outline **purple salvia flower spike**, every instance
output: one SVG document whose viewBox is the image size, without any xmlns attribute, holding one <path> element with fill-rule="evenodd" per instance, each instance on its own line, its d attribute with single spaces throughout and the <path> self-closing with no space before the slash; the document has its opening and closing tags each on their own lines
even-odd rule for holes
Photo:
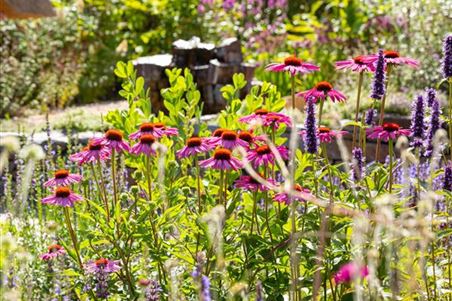
<svg viewBox="0 0 452 301">
<path fill-rule="evenodd" d="M 377 115 L 377 111 L 375 109 L 371 108 L 367 110 L 365 117 L 365 124 L 369 126 L 370 126 L 375 124 L 375 116 Z"/>
<path fill-rule="evenodd" d="M 210 281 L 208 277 L 204 275 L 201 278 L 201 301 L 211 301 L 210 286 Z"/>
<path fill-rule="evenodd" d="M 432 155 L 434 146 L 433 145 L 433 140 L 436 132 L 441 126 L 440 116 L 441 112 L 439 101 L 435 98 L 433 98 L 430 106 L 430 104 L 429 103 L 431 113 L 430 115 L 428 128 L 427 135 L 426 145 L 425 146 L 426 150 L 424 156 L 429 157 Z M 430 90 L 435 90 L 431 89 L 428 91 L 429 97 L 429 102 L 430 100 Z"/>
<path fill-rule="evenodd" d="M 318 142 L 316 121 L 315 112 L 315 100 L 311 98 L 307 101 L 307 105 L 306 112 L 307 116 L 305 122 L 306 133 L 305 136 L 306 149 L 309 153 L 313 154 L 317 153 L 318 149 Z"/>
<path fill-rule="evenodd" d="M 376 64 L 376 68 L 372 82 L 371 93 L 370 98 L 375 99 L 381 100 L 383 96 L 385 93 L 385 59 L 384 55 L 383 50 L 380 49 L 378 53 L 378 58 Z"/>
<path fill-rule="evenodd" d="M 436 94 L 436 90 L 432 88 L 428 88 L 426 91 L 427 95 L 427 104 L 430 108 L 433 104 L 433 102 L 437 101 Z"/>
<path fill-rule="evenodd" d="M 352 177 L 354 181 L 358 181 L 362 179 L 363 175 L 363 171 L 364 162 L 363 153 L 361 148 L 355 147 L 352 151 L 353 158 L 352 165 Z"/>
<path fill-rule="evenodd" d="M 162 290 L 159 284 L 156 280 L 151 280 L 149 284 L 146 289 L 145 293 L 146 301 L 159 301 L 160 299 L 160 293 Z"/>
<path fill-rule="evenodd" d="M 452 162 L 450 162 L 445 166 L 444 171 L 444 177 L 443 188 L 444 190 L 452 192 Z"/>
<path fill-rule="evenodd" d="M 424 99 L 420 94 L 413 103 L 412 107 L 411 124 L 411 138 L 413 139 L 410 144 L 411 146 L 418 147 L 422 146 L 425 134 L 425 127 L 424 122 L 425 110 Z"/>
<path fill-rule="evenodd" d="M 444 78 L 451 78 L 452 76 L 452 34 L 448 34 L 445 38 L 443 44 L 443 56 L 442 67 L 442 71 Z"/>
</svg>

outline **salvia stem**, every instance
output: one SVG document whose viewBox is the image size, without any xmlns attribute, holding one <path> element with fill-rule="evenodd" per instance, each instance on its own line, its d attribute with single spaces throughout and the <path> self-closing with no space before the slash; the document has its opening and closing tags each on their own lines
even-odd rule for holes
<svg viewBox="0 0 452 301">
<path fill-rule="evenodd" d="M 362 85 L 363 81 L 363 72 L 362 70 L 359 74 L 358 83 L 358 88 L 356 105 L 355 114 L 355 122 L 356 124 L 358 122 L 359 116 L 360 102 Z M 357 126 L 355 123 L 354 127 L 353 132 L 352 144 L 352 148 L 353 150 L 355 146 L 357 127 Z"/>
</svg>

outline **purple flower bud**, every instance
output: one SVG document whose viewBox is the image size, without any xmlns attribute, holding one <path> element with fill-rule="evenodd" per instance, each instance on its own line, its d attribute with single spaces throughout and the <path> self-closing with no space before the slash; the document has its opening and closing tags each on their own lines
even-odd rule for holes
<svg viewBox="0 0 452 301">
<path fill-rule="evenodd" d="M 451 191 L 452 193 L 452 162 L 449 162 L 444 168 L 444 176 L 443 189 L 447 191 Z"/>
<path fill-rule="evenodd" d="M 423 96 L 419 95 L 412 105 L 411 126 L 411 136 L 413 140 L 410 143 L 411 146 L 418 147 L 422 146 L 424 141 L 423 142 L 425 131 L 424 121 L 425 109 Z"/>
<path fill-rule="evenodd" d="M 426 150 L 424 155 L 427 157 L 431 156 L 433 152 L 433 139 L 436 132 L 441 126 L 440 116 L 441 112 L 439 101 L 436 98 L 436 93 L 434 89 L 430 89 L 427 91 L 428 95 L 428 100 L 430 108 L 431 113 L 430 115 L 428 129 L 427 134 L 427 138 L 425 146 Z"/>
<path fill-rule="evenodd" d="M 364 171 L 363 169 L 364 163 L 363 153 L 361 148 L 355 147 L 352 151 L 353 158 L 352 165 L 352 178 L 354 181 L 358 181 L 362 179 Z"/>
<path fill-rule="evenodd" d="M 432 88 L 428 88 L 427 90 L 426 88 L 427 98 L 427 104 L 430 108 L 432 106 L 435 101 L 437 101 L 436 94 L 436 90 Z"/>
<path fill-rule="evenodd" d="M 96 283 L 95 287 L 96 297 L 100 298 L 101 299 L 107 299 L 109 295 L 108 288 L 108 279 L 109 275 L 107 272 L 103 271 L 98 271 L 95 275 L 96 280 L 95 278 Z"/>
<path fill-rule="evenodd" d="M 235 2 L 235 0 L 223 0 L 223 4 L 222 5 L 223 9 L 227 11 L 231 10 L 234 6 Z"/>
<path fill-rule="evenodd" d="M 367 110 L 365 117 L 365 124 L 369 126 L 375 125 L 375 118 L 377 114 L 377 111 L 374 109 L 371 108 Z"/>
<path fill-rule="evenodd" d="M 256 285 L 256 301 L 261 301 L 265 300 L 263 298 L 263 291 L 262 284 L 259 280 Z"/>
<path fill-rule="evenodd" d="M 448 78 L 452 77 L 452 34 L 448 34 L 445 38 L 443 44 L 443 56 L 442 67 L 442 71 L 444 78 Z"/>
<path fill-rule="evenodd" d="M 204 275 L 201 278 L 201 301 L 211 301 L 210 288 L 210 281 L 208 277 Z"/>
<path fill-rule="evenodd" d="M 307 116 L 305 122 L 305 126 L 306 130 L 305 137 L 306 148 L 307 152 L 313 154 L 317 153 L 318 149 L 318 142 L 316 121 L 315 112 L 315 103 L 313 98 L 312 98 L 308 100 L 307 101 L 307 105 L 306 112 Z"/>
<path fill-rule="evenodd" d="M 148 286 L 146 288 L 145 293 L 146 301 L 159 301 L 160 299 L 160 293 L 162 290 L 158 282 L 154 280 L 150 280 L 150 282 Z"/>
<path fill-rule="evenodd" d="M 370 98 L 381 100 L 383 96 L 385 93 L 385 60 L 383 50 L 380 49 L 378 53 L 378 59 L 376 63 L 376 70 L 375 70 L 371 88 L 371 93 Z"/>
</svg>

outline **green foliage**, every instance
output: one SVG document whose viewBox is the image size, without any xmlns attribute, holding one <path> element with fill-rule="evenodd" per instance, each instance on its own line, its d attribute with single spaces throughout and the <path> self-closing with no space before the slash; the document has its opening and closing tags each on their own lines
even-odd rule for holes
<svg viewBox="0 0 452 301">
<path fill-rule="evenodd" d="M 0 20 L 1 35 L 0 58 L 2 65 L 0 80 L 0 117 L 13 116 L 24 113 L 27 109 L 34 108 L 62 107 L 71 102 L 79 92 L 78 81 L 82 75 L 83 69 L 81 65 L 86 56 L 81 52 L 82 48 L 78 41 L 77 13 L 69 10 L 64 17 L 59 17 L 36 20 L 19 21 L 4 19 Z"/>
</svg>

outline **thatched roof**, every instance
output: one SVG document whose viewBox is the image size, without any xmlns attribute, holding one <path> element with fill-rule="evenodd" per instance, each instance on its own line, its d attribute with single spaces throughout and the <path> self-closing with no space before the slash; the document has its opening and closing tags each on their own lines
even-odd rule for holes
<svg viewBox="0 0 452 301">
<path fill-rule="evenodd" d="M 25 18 L 48 17 L 55 16 L 55 12 L 52 5 L 49 0 L 0 0 L 0 17 L 7 18 Z"/>
</svg>

